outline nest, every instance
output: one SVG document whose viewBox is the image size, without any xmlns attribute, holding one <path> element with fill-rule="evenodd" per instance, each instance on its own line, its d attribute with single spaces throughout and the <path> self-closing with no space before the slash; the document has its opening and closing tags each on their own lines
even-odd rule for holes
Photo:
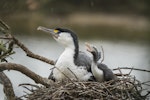
<svg viewBox="0 0 150 100">
<path fill-rule="evenodd" d="M 149 95 L 142 96 L 141 94 L 142 90 L 143 92 L 142 85 L 139 81 L 134 78 L 136 77 L 127 76 L 123 76 L 115 80 L 100 83 L 98 82 L 83 82 L 71 81 L 59 82 L 55 82 L 54 84 L 49 87 L 36 87 L 38 88 L 34 90 L 32 89 L 30 94 L 25 95 L 24 97 L 28 99 L 26 100 L 48 100 L 63 99 L 68 100 L 72 99 L 89 100 L 93 99 L 110 100 L 118 100 L 116 99 L 123 100 L 145 100 L 148 96 Z"/>
</svg>

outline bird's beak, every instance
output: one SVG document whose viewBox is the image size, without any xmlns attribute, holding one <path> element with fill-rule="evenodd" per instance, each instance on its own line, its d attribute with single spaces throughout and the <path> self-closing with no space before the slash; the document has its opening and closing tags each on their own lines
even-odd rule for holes
<svg viewBox="0 0 150 100">
<path fill-rule="evenodd" d="M 36 29 L 38 30 L 45 31 L 43 32 L 49 33 L 56 38 L 58 38 L 58 34 L 56 34 L 58 31 L 59 30 L 51 29 L 41 26 L 40 26 Z"/>
<path fill-rule="evenodd" d="M 93 50 L 92 46 L 90 45 L 92 44 L 86 43 L 85 44 L 87 48 L 87 51 L 90 52 L 94 51 Z"/>
</svg>

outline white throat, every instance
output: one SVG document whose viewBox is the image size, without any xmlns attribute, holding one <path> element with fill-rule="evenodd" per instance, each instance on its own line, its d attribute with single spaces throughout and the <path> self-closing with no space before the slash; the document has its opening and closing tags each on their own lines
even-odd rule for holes
<svg viewBox="0 0 150 100">
<path fill-rule="evenodd" d="M 75 52 L 74 49 L 68 47 L 66 48 L 65 48 L 64 52 L 61 54 L 56 64 L 58 63 L 62 63 L 60 62 L 65 63 L 63 62 L 70 63 L 74 63 L 74 56 Z"/>
<path fill-rule="evenodd" d="M 71 69 L 76 69 L 76 66 L 74 64 L 74 49 L 70 48 L 65 48 L 64 52 L 61 54 L 57 61 L 55 65 L 55 68 L 56 66 L 59 70 L 56 69 L 56 67 L 53 71 L 53 75 L 56 79 L 57 80 L 61 80 L 66 78 L 62 73 L 62 72 L 66 75 L 70 77 L 75 77 L 73 76 L 69 76 L 73 74 L 68 70 Z"/>
<path fill-rule="evenodd" d="M 103 71 L 98 68 L 97 64 L 93 61 L 92 62 L 91 68 L 93 75 L 97 81 L 102 82 L 104 80 L 103 77 Z"/>
</svg>

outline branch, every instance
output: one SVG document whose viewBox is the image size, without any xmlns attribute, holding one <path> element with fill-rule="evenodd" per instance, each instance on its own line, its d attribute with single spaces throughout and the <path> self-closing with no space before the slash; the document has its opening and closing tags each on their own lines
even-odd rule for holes
<svg viewBox="0 0 150 100">
<path fill-rule="evenodd" d="M 20 42 L 19 41 L 19 40 L 12 36 L 13 41 L 14 39 L 15 44 L 16 44 L 23 50 L 24 50 L 27 55 L 28 56 L 32 58 L 34 58 L 40 60 L 49 64 L 54 65 L 55 64 L 53 60 L 50 60 L 46 58 L 39 55 L 35 54 L 28 49 L 25 45 Z"/>
<path fill-rule="evenodd" d="M 126 69 L 136 70 L 141 71 L 150 72 L 150 70 L 141 69 L 135 68 L 124 67 L 121 67 L 117 68 L 113 69 L 113 70 Z"/>
<path fill-rule="evenodd" d="M 38 75 L 30 70 L 24 66 L 19 64 L 11 63 L 4 63 L 0 64 L 0 71 L 9 70 L 15 70 L 20 72 L 24 74 L 30 78 L 36 82 L 34 83 L 39 83 L 47 87 L 49 87 L 53 82 L 50 80 L 46 78 L 44 78 Z"/>
<path fill-rule="evenodd" d="M 5 29 L 6 30 L 10 30 L 10 27 L 4 22 L 0 19 L 0 25 L 2 25 Z"/>
<path fill-rule="evenodd" d="M 3 88 L 6 98 L 7 96 L 7 100 L 16 100 L 16 97 L 12 86 L 11 82 L 7 76 L 2 72 L 0 72 L 0 80 L 1 82 L 0 83 L 2 83 L 4 87 L 3 86 L 4 90 Z"/>
<path fill-rule="evenodd" d="M 104 60 L 104 50 L 102 46 L 101 45 L 102 55 L 103 58 L 101 60 L 101 64 Z"/>
<path fill-rule="evenodd" d="M 56 63 L 52 60 L 50 60 L 46 58 L 39 55 L 35 54 L 32 52 L 23 44 L 11 34 L 11 32 L 10 28 L 6 23 L 1 20 L 0 21 L 0 25 L 4 26 L 2 27 L 0 27 L 0 31 L 4 33 L 5 35 L 6 33 L 6 37 L 0 37 L 2 39 L 12 39 L 15 43 L 16 44 L 24 51 L 26 52 L 24 53 L 28 54 L 26 55 L 32 58 L 34 58 L 47 63 L 53 65 Z"/>
</svg>

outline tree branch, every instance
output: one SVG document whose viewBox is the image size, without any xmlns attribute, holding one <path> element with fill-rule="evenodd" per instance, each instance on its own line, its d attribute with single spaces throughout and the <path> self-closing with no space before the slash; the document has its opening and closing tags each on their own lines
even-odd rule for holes
<svg viewBox="0 0 150 100">
<path fill-rule="evenodd" d="M 16 100 L 16 97 L 12 86 L 11 82 L 7 76 L 2 72 L 0 72 L 0 80 L 1 82 L 0 83 L 2 83 L 4 87 L 3 86 L 4 90 L 3 88 L 5 94 L 7 98 L 7 100 Z"/>
<path fill-rule="evenodd" d="M 49 64 L 54 65 L 55 64 L 53 60 L 50 60 L 46 58 L 39 55 L 35 54 L 28 49 L 25 45 L 20 42 L 19 41 L 19 40 L 12 36 L 13 41 L 14 39 L 15 44 L 16 44 L 24 51 L 26 52 L 24 53 L 28 54 L 26 55 L 32 58 L 34 58 L 40 60 Z"/>
<path fill-rule="evenodd" d="M 15 43 L 17 45 L 24 51 L 27 55 L 28 56 L 32 58 L 34 58 L 47 63 L 53 65 L 56 63 L 52 60 L 50 60 L 46 58 L 39 55 L 35 54 L 32 52 L 23 44 L 11 34 L 11 32 L 10 28 L 6 23 L 1 20 L 0 21 L 0 25 L 2 25 L 2 27 L 0 27 L 0 31 L 4 33 L 6 37 L 0 37 L 0 38 L 5 39 L 12 39 Z"/>
<path fill-rule="evenodd" d="M 38 75 L 30 70 L 24 66 L 19 64 L 11 63 L 3 63 L 1 64 L 0 65 L 0 71 L 9 70 L 15 70 L 20 72 L 24 74 L 30 78 L 36 82 L 34 83 L 39 83 L 47 87 L 48 87 L 54 82 L 46 78 L 44 78 Z"/>
<path fill-rule="evenodd" d="M 141 71 L 150 72 L 150 70 L 141 69 L 135 68 L 124 67 L 121 67 L 113 69 L 114 70 L 125 69 L 129 69 Z"/>
</svg>

